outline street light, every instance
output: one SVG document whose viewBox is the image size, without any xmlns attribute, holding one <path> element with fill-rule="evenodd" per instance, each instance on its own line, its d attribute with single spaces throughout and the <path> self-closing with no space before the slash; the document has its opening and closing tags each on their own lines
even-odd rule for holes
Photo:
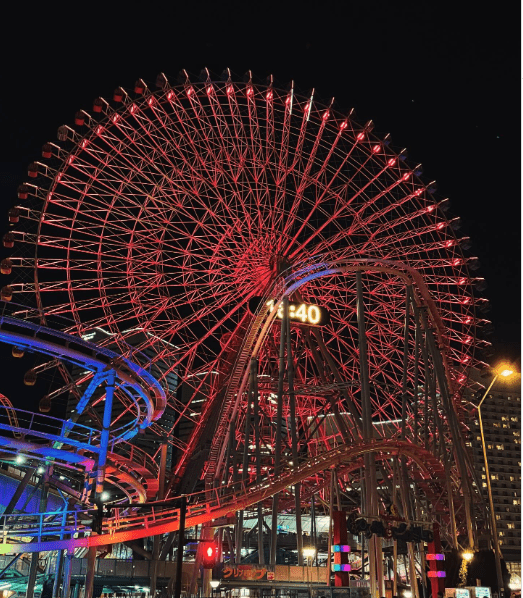
<svg viewBox="0 0 523 598">
<path fill-rule="evenodd" d="M 503 598 L 504 594 L 504 587 L 501 569 L 501 556 L 498 539 L 496 522 L 494 510 L 492 493 L 490 476 L 486 449 L 481 411 L 481 407 L 489 392 L 496 381 L 501 376 L 508 379 L 514 372 L 509 364 L 502 363 L 496 368 L 494 377 L 477 406 L 483 455 L 484 461 L 491 522 L 491 532 L 492 540 L 495 556 L 495 561 L 499 595 Z"/>
<path fill-rule="evenodd" d="M 214 595 L 216 590 L 219 586 L 220 585 L 220 581 L 218 580 L 211 580 L 210 583 L 211 589 L 212 587 L 212 593 L 214 597 Z"/>
<path fill-rule="evenodd" d="M 309 568 L 316 554 L 316 548 L 312 547 L 305 547 L 302 551 L 303 556 L 306 558 L 307 566 L 306 573 L 307 571 L 307 583 L 308 587 L 309 597 L 311 596 L 311 589 L 312 583 L 309 577 Z"/>
</svg>

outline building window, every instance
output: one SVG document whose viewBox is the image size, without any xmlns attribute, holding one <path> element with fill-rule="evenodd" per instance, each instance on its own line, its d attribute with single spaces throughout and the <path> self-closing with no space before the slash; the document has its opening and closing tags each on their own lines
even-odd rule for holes
<svg viewBox="0 0 523 598">
<path fill-rule="evenodd" d="M 521 504 L 521 500 L 518 498 L 519 499 L 514 499 L 513 501 L 513 505 L 519 505 Z"/>
</svg>

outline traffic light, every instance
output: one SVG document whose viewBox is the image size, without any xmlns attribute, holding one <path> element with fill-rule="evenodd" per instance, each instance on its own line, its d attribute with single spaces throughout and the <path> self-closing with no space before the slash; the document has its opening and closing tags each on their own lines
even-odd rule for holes
<svg viewBox="0 0 523 598">
<path fill-rule="evenodd" d="M 203 554 L 202 563 L 204 569 L 210 569 L 214 568 L 216 564 L 217 552 L 217 547 L 214 541 L 201 542 L 202 554 Z"/>
</svg>

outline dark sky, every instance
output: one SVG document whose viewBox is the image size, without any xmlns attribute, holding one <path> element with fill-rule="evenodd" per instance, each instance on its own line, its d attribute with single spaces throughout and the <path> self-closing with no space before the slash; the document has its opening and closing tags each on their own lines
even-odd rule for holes
<svg viewBox="0 0 523 598">
<path fill-rule="evenodd" d="M 25 180 L 27 163 L 39 158 L 42 143 L 55 140 L 57 126 L 72 123 L 77 109 L 91 110 L 92 100 L 99 95 L 111 98 L 115 86 L 130 88 L 139 76 L 152 84 L 160 71 L 173 78 L 183 68 L 196 76 L 204 66 L 219 75 L 226 66 L 241 77 L 249 68 L 261 80 L 272 73 L 280 87 L 294 79 L 297 89 L 306 93 L 315 87 L 317 96 L 328 102 L 335 95 L 337 110 L 348 113 L 353 106 L 360 121 L 374 120 L 376 133 L 390 133 L 395 147 L 406 147 L 413 164 L 423 163 L 425 181 L 437 180 L 439 196 L 451 199 L 452 214 L 462 217 L 461 235 L 472 237 L 472 253 L 478 256 L 482 267 L 475 274 L 486 278 L 491 310 L 486 317 L 493 320 L 496 355 L 517 359 L 520 354 L 520 15 L 505 12 L 503 3 L 488 4 L 489 11 L 472 2 L 354 2 L 346 1 L 260 2 L 235 2 L 165 3 L 86 3 L 53 14 L 45 2 L 36 12 L 25 4 L 11 20 L 4 22 L 0 124 L 3 138 L 0 155 L 0 199 L 7 231 L 7 211 L 15 201 L 17 185 Z"/>
</svg>

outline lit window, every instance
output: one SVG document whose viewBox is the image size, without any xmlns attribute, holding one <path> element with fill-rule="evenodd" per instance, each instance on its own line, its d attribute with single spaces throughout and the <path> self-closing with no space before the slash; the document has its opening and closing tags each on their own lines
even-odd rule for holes
<svg viewBox="0 0 523 598">
<path fill-rule="evenodd" d="M 486 479 L 486 475 L 484 474 L 482 474 L 481 478 L 484 479 Z"/>
<path fill-rule="evenodd" d="M 514 436 L 519 437 L 520 437 L 520 431 L 518 430 L 514 430 L 513 433 Z"/>
<path fill-rule="evenodd" d="M 515 529 L 515 527 L 514 523 L 507 523 L 507 528 L 510 529 Z"/>
<path fill-rule="evenodd" d="M 503 421 L 507 421 L 510 419 L 506 416 L 502 416 L 501 419 Z"/>
<path fill-rule="evenodd" d="M 503 428 L 510 428 L 510 425 L 506 423 L 503 423 Z"/>
<path fill-rule="evenodd" d="M 483 482 L 482 485 L 482 487 L 486 488 L 487 487 L 487 483 L 485 482 Z"/>
<path fill-rule="evenodd" d="M 513 505 L 519 505 L 521 504 L 521 500 L 519 499 L 514 499 L 513 501 Z"/>
<path fill-rule="evenodd" d="M 502 537 L 504 536 L 504 532 L 503 531 L 499 531 L 498 534 L 501 538 Z"/>
<path fill-rule="evenodd" d="M 496 445 L 497 450 L 504 450 L 504 445 L 500 444 Z"/>
<path fill-rule="evenodd" d="M 493 423 L 493 427 L 498 428 L 500 427 L 500 424 L 496 422 L 497 423 Z"/>
<path fill-rule="evenodd" d="M 511 419 L 511 421 L 516 422 L 518 422 L 518 418 L 517 416 L 513 416 L 509 419 Z"/>
</svg>

